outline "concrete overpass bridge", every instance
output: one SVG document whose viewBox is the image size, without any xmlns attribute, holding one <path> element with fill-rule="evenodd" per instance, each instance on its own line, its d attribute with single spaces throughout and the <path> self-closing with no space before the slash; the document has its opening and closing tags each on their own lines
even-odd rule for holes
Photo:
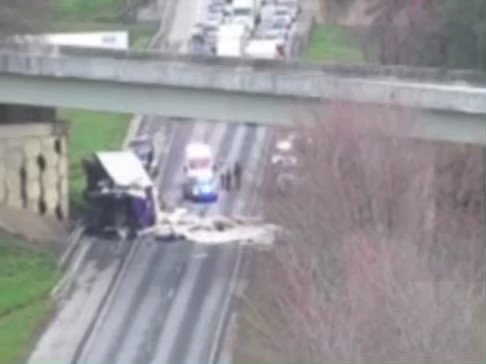
<svg viewBox="0 0 486 364">
<path fill-rule="evenodd" d="M 150 52 L 138 53 L 122 51 L 50 46 L 5 45 L 0 51 L 0 103 L 83 108 L 95 110 L 132 113 L 169 115 L 179 117 L 241 122 L 253 122 L 272 125 L 291 125 L 296 122 L 296 113 L 318 106 L 325 112 L 327 103 L 335 100 L 378 105 L 397 105 L 418 110 L 416 127 L 411 133 L 418 137 L 486 144 L 486 74 L 472 71 L 447 71 L 436 69 L 419 69 L 400 67 L 324 65 L 244 59 L 222 59 L 188 55 L 163 54 Z"/>
</svg>

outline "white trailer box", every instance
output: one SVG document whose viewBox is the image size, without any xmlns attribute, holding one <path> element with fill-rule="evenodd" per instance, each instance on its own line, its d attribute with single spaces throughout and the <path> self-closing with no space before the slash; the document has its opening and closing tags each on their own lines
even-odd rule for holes
<svg viewBox="0 0 486 364">
<path fill-rule="evenodd" d="M 80 33 L 68 33 L 46 34 L 45 36 L 48 43 L 59 45 L 68 45 L 84 47 L 110 48 L 124 50 L 129 49 L 129 37 L 127 31 L 118 31 L 116 32 L 102 32 Z"/>
<path fill-rule="evenodd" d="M 216 55 L 223 57 L 240 57 L 242 54 L 243 48 L 245 44 L 248 37 L 248 31 L 246 26 L 242 24 L 237 24 L 231 23 L 222 25 L 219 29 L 217 38 Z"/>
<path fill-rule="evenodd" d="M 250 41 L 245 48 L 244 53 L 245 57 L 264 59 L 280 59 L 284 57 L 283 50 L 282 46 L 278 40 L 268 39 L 256 39 Z"/>
<path fill-rule="evenodd" d="M 78 33 L 57 33 L 33 35 L 15 36 L 14 40 L 18 42 L 41 43 L 62 46 L 84 47 L 95 48 L 105 48 L 123 50 L 129 50 L 129 35 L 127 31 L 114 31 L 112 32 L 100 32 Z"/>
</svg>

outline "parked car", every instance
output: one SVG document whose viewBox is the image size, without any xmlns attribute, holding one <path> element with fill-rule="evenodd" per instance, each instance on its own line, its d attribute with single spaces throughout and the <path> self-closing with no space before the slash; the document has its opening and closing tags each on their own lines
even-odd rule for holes
<svg viewBox="0 0 486 364">
<path fill-rule="evenodd" d="M 231 17 L 233 13 L 233 5 L 230 3 L 229 3 L 224 6 L 223 11 L 224 15 L 228 17 Z"/>
<path fill-rule="evenodd" d="M 211 0 L 211 4 L 218 5 L 222 7 L 225 7 L 223 6 L 227 5 L 227 1 L 225 0 Z"/>
<path fill-rule="evenodd" d="M 223 9 L 219 10 L 215 10 L 213 7 L 212 10 L 208 11 L 207 15 L 206 16 L 206 25 L 209 26 L 218 26 L 223 23 L 224 16 L 223 11 Z"/>
<path fill-rule="evenodd" d="M 205 28 L 205 42 L 207 46 L 207 48 L 214 54 L 216 51 L 217 39 L 219 27 L 220 26 L 210 25 Z"/>
<path fill-rule="evenodd" d="M 272 27 L 276 28 L 289 29 L 293 23 L 293 20 L 289 12 L 284 12 L 286 13 L 275 14 L 273 21 Z"/>
<path fill-rule="evenodd" d="M 205 32 L 202 34 L 197 34 L 193 35 L 190 42 L 190 46 L 191 52 L 192 54 L 207 55 L 211 54 L 211 47 L 210 43 L 208 43 Z"/>
<path fill-rule="evenodd" d="M 300 9 L 300 1 L 298 0 L 273 0 L 275 5 L 280 5 L 288 7 L 296 7 Z"/>
<path fill-rule="evenodd" d="M 276 39 L 280 41 L 283 45 L 287 40 L 288 35 L 288 31 L 287 24 L 281 21 L 276 21 L 278 22 L 273 22 L 269 28 L 265 28 L 262 32 L 261 38 L 266 39 Z"/>
<path fill-rule="evenodd" d="M 204 36 L 205 30 L 205 24 L 202 22 L 197 22 L 193 27 L 193 28 L 191 32 L 191 38 L 193 38 L 199 36 Z"/>
<path fill-rule="evenodd" d="M 213 2 L 208 5 L 208 14 L 219 14 L 219 13 L 223 14 L 225 6 L 225 4 L 223 3 L 215 3 Z"/>
<path fill-rule="evenodd" d="M 281 17 L 288 18 L 290 23 L 296 20 L 298 13 L 297 8 L 292 6 L 282 5 L 276 5 L 274 9 L 274 14 L 275 18 Z"/>
<path fill-rule="evenodd" d="M 191 53 L 196 54 L 204 54 L 206 53 L 205 40 L 204 36 L 200 34 L 194 34 L 191 38 L 190 45 Z"/>
<path fill-rule="evenodd" d="M 273 154 L 271 158 L 271 164 L 275 167 L 282 169 L 288 169 L 296 166 L 297 162 L 297 158 L 295 154 L 294 145 L 294 139 L 289 137 L 289 138 L 279 140 L 275 145 L 274 149 L 275 149 Z"/>
<path fill-rule="evenodd" d="M 260 14 L 260 23 L 269 22 L 271 22 L 273 19 L 275 14 L 276 6 L 273 4 L 265 4 L 265 5 L 261 7 Z"/>
</svg>

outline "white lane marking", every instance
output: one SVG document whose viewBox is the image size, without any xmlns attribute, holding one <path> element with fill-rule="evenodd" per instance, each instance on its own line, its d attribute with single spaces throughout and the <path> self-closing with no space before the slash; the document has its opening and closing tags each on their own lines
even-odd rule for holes
<svg viewBox="0 0 486 364">
<path fill-rule="evenodd" d="M 234 203 L 233 213 L 237 214 L 241 214 L 248 203 L 252 192 L 255 189 L 260 187 L 258 186 L 260 178 L 258 177 L 264 173 L 262 169 L 266 156 L 266 138 L 268 131 L 268 129 L 264 127 L 258 127 L 253 143 L 251 145 L 250 155 L 246 165 L 242 170 L 242 185 L 238 197 Z"/>
<path fill-rule="evenodd" d="M 192 261 L 188 265 L 188 270 L 185 276 L 168 314 L 167 319 L 162 332 L 157 342 L 164 345 L 158 345 L 158 350 L 151 362 L 153 364 L 160 364 L 167 363 L 176 344 L 177 334 L 180 330 L 184 321 L 185 314 L 188 314 L 188 307 L 190 303 L 191 293 L 193 292 L 204 261 L 200 259 L 191 259 Z"/>
<path fill-rule="evenodd" d="M 225 304 L 225 292 L 226 282 L 228 282 L 228 288 L 231 289 L 233 273 L 228 281 L 227 277 L 228 271 L 232 273 L 231 265 L 233 256 L 228 254 L 224 254 L 217 263 L 217 267 L 213 274 L 211 285 L 210 289 L 204 293 L 206 293 L 201 304 L 201 309 L 195 323 L 194 328 L 189 339 L 191 343 L 189 351 L 181 364 L 188 363 L 186 364 L 200 363 L 202 359 L 202 355 L 208 343 L 211 347 L 213 343 L 212 341 L 214 333 L 212 323 L 215 322 L 214 329 L 218 329 L 219 317 L 221 313 L 221 303 Z M 226 295 L 231 296 L 232 294 L 229 290 Z M 233 269 L 238 269 L 235 265 Z"/>
<path fill-rule="evenodd" d="M 212 130 L 214 130 L 210 137 L 209 137 L 207 142 L 211 147 L 213 151 L 214 154 L 215 152 L 215 160 L 218 160 L 221 156 L 217 155 L 217 153 L 219 153 L 220 146 L 223 141 L 223 138 L 227 129 L 231 125 L 224 123 L 209 123 L 209 127 L 214 129 Z"/>
<path fill-rule="evenodd" d="M 231 165 L 237 161 L 239 161 L 244 153 L 248 151 L 242 150 L 244 143 L 244 138 L 247 134 L 248 127 L 244 125 L 238 125 L 235 131 L 236 134 L 231 144 L 227 159 L 228 163 Z"/>
<path fill-rule="evenodd" d="M 235 162 L 240 159 L 245 152 L 243 149 L 246 134 L 248 127 L 243 125 L 237 127 L 235 130 L 236 135 L 232 141 L 228 155 L 225 159 L 226 167 L 232 168 Z M 227 202 L 227 200 L 230 196 L 230 194 L 239 193 L 235 191 L 225 191 L 220 188 L 220 197 L 218 203 L 211 205 L 208 209 L 208 213 L 214 214 L 222 211 L 219 211 L 224 207 Z M 218 179 L 221 172 L 227 171 L 224 169 L 218 172 Z"/>
<path fill-rule="evenodd" d="M 231 300 L 236 289 L 238 281 L 238 275 L 241 269 L 243 249 L 241 244 L 237 244 L 237 255 L 235 264 L 231 274 L 229 285 L 228 293 L 225 297 L 224 301 L 220 309 L 220 313 L 214 335 L 215 340 L 213 342 L 211 346 L 208 361 L 210 363 L 215 363 L 218 349 L 218 345 L 224 329 L 225 316 L 229 313 Z"/>
<path fill-rule="evenodd" d="M 135 289 L 143 283 L 143 277 L 148 267 L 133 262 L 146 262 L 155 252 L 156 248 L 146 247 L 148 248 L 137 249 L 137 245 L 134 245 L 130 249 L 122 268 L 115 280 L 112 290 L 100 314 L 96 319 L 96 322 L 92 332 L 86 344 L 82 355 L 79 362 L 92 362 L 101 361 L 103 356 L 110 346 L 108 342 L 101 346 L 97 345 L 97 338 L 109 338 L 116 339 L 112 333 L 116 333 L 121 321 L 129 310 Z M 134 244 L 138 244 L 140 242 L 135 240 Z M 119 297 L 123 297 L 123 299 L 115 299 Z"/>
<path fill-rule="evenodd" d="M 170 283 L 169 275 L 170 277 L 171 262 L 177 261 L 177 250 L 169 249 L 161 253 L 160 260 L 156 261 L 157 266 L 153 268 L 153 274 L 144 282 L 147 286 L 144 294 L 136 304 L 137 309 L 130 318 L 131 324 L 127 332 L 124 332 L 120 337 L 123 341 L 118 342 L 119 348 L 115 354 L 115 358 L 110 358 L 111 362 L 122 363 L 137 363 L 137 352 L 147 344 L 145 333 L 149 331 L 151 325 L 158 317 L 161 294 L 163 294 L 163 286 L 167 287 Z M 105 358 L 103 362 L 108 362 L 109 358 Z M 159 244 L 158 249 L 162 249 Z M 154 254 L 159 253 L 154 250 Z"/>
</svg>

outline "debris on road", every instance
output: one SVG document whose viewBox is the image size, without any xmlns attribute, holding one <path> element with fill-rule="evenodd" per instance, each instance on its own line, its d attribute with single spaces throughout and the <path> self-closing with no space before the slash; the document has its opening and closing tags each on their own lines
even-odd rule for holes
<svg viewBox="0 0 486 364">
<path fill-rule="evenodd" d="M 275 234 L 281 229 L 275 225 L 264 223 L 261 219 L 240 217 L 233 218 L 222 216 L 201 217 L 190 213 L 184 209 L 178 209 L 173 212 L 159 211 L 159 216 L 158 223 L 153 227 L 142 232 L 142 235 L 153 235 L 159 240 L 167 241 L 176 240 L 186 240 L 201 244 L 216 244 L 229 243 L 238 241 L 251 245 L 257 245 L 271 247 L 275 238 Z"/>
</svg>

